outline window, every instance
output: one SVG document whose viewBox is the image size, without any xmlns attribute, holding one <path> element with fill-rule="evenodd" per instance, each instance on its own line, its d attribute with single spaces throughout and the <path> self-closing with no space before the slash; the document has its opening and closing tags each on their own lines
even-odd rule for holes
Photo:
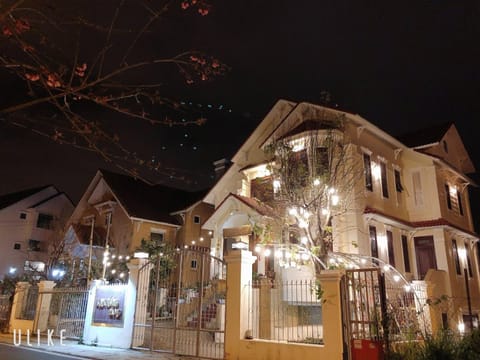
<svg viewBox="0 0 480 360">
<path fill-rule="evenodd" d="M 192 270 L 196 270 L 198 265 L 198 263 L 196 259 L 192 259 L 191 262 L 191 266 L 190 266 Z"/>
<path fill-rule="evenodd" d="M 382 193 L 382 194 L 384 198 L 388 198 L 389 196 L 388 187 L 387 170 L 386 163 L 382 162 L 380 162 L 381 177 Z"/>
<path fill-rule="evenodd" d="M 388 256 L 389 264 L 393 267 L 395 267 L 395 258 L 394 254 L 393 237 L 393 233 L 390 231 L 386 231 L 387 242 L 388 252 Z"/>
<path fill-rule="evenodd" d="M 369 232 L 371 249 L 371 256 L 374 258 L 378 258 L 378 246 L 376 229 L 374 226 L 370 226 L 369 228 Z M 373 262 L 377 264 L 378 264 L 378 261 L 374 260 Z"/>
<path fill-rule="evenodd" d="M 447 313 L 443 313 L 441 314 L 442 322 L 442 328 L 443 330 L 447 330 L 448 328 L 448 318 Z"/>
<path fill-rule="evenodd" d="M 452 203 L 450 193 L 450 186 L 447 184 L 445 184 L 445 192 L 446 196 L 447 204 L 448 209 L 452 210 Z"/>
<path fill-rule="evenodd" d="M 51 215 L 40 213 L 38 216 L 37 222 L 37 226 L 38 228 L 47 229 L 52 229 L 53 221 L 53 216 Z"/>
<path fill-rule="evenodd" d="M 15 251 L 16 250 L 20 250 L 21 248 L 21 244 L 19 243 L 15 243 L 14 246 Z"/>
<path fill-rule="evenodd" d="M 458 206 L 459 214 L 463 216 L 464 212 L 463 211 L 463 206 L 460 192 L 459 191 L 455 192 L 457 193 L 457 202 Z"/>
<path fill-rule="evenodd" d="M 196 224 L 200 224 L 200 216 L 196 215 L 193 217 L 193 222 Z"/>
<path fill-rule="evenodd" d="M 473 277 L 473 272 L 471 260 L 470 255 L 470 250 L 468 241 L 465 241 L 464 245 L 465 247 L 466 254 L 466 258 L 468 270 L 469 277 Z"/>
<path fill-rule="evenodd" d="M 404 266 L 405 272 L 409 273 L 410 271 L 411 273 L 410 262 L 410 258 L 409 254 L 407 237 L 406 235 L 402 235 L 401 238 L 403 254 Z"/>
<path fill-rule="evenodd" d="M 274 193 L 273 180 L 271 176 L 256 178 L 251 180 L 250 189 L 251 197 L 266 202 L 274 200 Z M 197 215 L 198 220 L 199 221 L 195 223 L 200 223 L 200 219 Z M 195 216 L 194 219 L 195 221 Z"/>
<path fill-rule="evenodd" d="M 164 233 L 160 232 L 151 232 L 150 235 L 151 241 L 158 245 L 158 244 L 162 244 L 164 241 Z"/>
<path fill-rule="evenodd" d="M 373 191 L 372 171 L 371 166 L 371 159 L 369 154 L 364 153 L 363 156 L 364 167 L 365 179 L 365 185 L 367 190 L 369 191 Z"/>
<path fill-rule="evenodd" d="M 287 175 L 285 180 L 291 184 L 287 185 L 289 187 L 305 186 L 310 176 L 308 162 L 308 157 L 306 149 L 304 149 L 297 151 L 293 151 L 289 154 L 288 163 L 288 168 L 286 172 Z"/>
<path fill-rule="evenodd" d="M 446 141 L 445 140 L 441 143 L 443 144 L 443 148 L 446 153 L 448 153 L 448 145 Z"/>
<path fill-rule="evenodd" d="M 455 239 L 452 239 L 452 246 L 453 258 L 455 263 L 456 273 L 459 275 L 461 275 L 461 271 L 460 262 L 457 245 L 457 243 Z"/>
<path fill-rule="evenodd" d="M 414 244 L 418 275 L 419 280 L 423 280 L 425 277 L 429 269 L 437 269 L 437 266 L 435 250 L 434 240 L 433 236 L 422 236 L 414 238 Z"/>
<path fill-rule="evenodd" d="M 394 171 L 395 183 L 395 187 L 397 192 L 401 192 L 404 190 L 401 181 L 401 174 L 399 170 L 395 169 Z"/>
<path fill-rule="evenodd" d="M 315 158 L 316 163 L 314 165 L 314 175 L 317 176 L 321 176 L 326 174 L 329 170 L 329 166 L 328 149 L 324 147 L 317 147 L 315 151 L 316 159 Z"/>
<path fill-rule="evenodd" d="M 417 207 L 423 206 L 423 195 L 421 179 L 420 172 L 416 171 L 412 173 L 412 177 L 414 196 L 414 200 L 415 206 L 419 206 Z"/>
<path fill-rule="evenodd" d="M 40 241 L 36 240 L 30 239 L 28 245 L 28 250 L 31 251 L 41 251 Z"/>
<path fill-rule="evenodd" d="M 27 215 L 25 212 L 21 212 L 19 216 L 19 218 L 23 220 L 26 219 Z"/>
<path fill-rule="evenodd" d="M 445 192 L 447 204 L 448 209 L 453 211 L 463 216 L 464 212 L 463 210 L 463 206 L 462 202 L 461 195 L 456 186 L 452 186 L 448 184 L 445 184 Z"/>
</svg>

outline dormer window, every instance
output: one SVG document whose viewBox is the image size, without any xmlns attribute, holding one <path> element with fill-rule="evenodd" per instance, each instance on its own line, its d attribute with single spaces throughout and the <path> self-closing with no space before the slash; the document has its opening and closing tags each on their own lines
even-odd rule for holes
<svg viewBox="0 0 480 360">
<path fill-rule="evenodd" d="M 444 139 L 442 142 L 443 148 L 446 154 L 447 152 L 448 154 L 448 145 L 446 141 Z"/>
</svg>

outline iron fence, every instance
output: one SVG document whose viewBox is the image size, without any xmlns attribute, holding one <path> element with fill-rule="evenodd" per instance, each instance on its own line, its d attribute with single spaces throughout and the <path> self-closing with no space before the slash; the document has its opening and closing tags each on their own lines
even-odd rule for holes
<svg viewBox="0 0 480 360">
<path fill-rule="evenodd" d="M 283 281 L 277 280 L 263 279 L 252 282 L 249 286 L 250 295 L 248 324 L 253 338 L 261 339 L 279 342 L 292 342 L 314 344 L 323 344 L 322 300 L 316 296 L 320 289 L 318 283 L 314 280 Z"/>
<path fill-rule="evenodd" d="M 88 297 L 88 289 L 84 288 L 59 288 L 57 289 L 50 289 L 44 292 L 41 292 L 39 296 L 40 306 L 46 302 L 50 301 L 48 320 L 48 329 L 54 329 L 54 334 L 60 334 L 60 330 L 65 330 L 63 336 L 66 338 L 78 339 L 82 337 L 87 309 Z"/>
</svg>

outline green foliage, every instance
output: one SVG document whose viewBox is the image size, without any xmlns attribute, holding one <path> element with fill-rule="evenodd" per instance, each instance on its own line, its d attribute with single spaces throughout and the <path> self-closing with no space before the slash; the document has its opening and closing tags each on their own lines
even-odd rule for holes
<svg viewBox="0 0 480 360">
<path fill-rule="evenodd" d="M 476 329 L 472 333 L 468 334 L 463 337 L 456 335 L 449 330 L 441 331 L 435 336 L 430 336 L 422 341 L 412 341 L 395 347 L 386 358 L 388 360 L 395 360 L 399 359 L 406 360 L 455 360 L 459 359 L 468 360 L 476 360 L 480 359 L 480 330 Z"/>
<path fill-rule="evenodd" d="M 313 291 L 317 300 L 321 301 L 322 304 L 326 302 L 326 301 L 324 298 L 324 292 L 325 292 L 319 280 L 316 280 L 314 287 L 313 285 L 312 293 Z"/>
</svg>

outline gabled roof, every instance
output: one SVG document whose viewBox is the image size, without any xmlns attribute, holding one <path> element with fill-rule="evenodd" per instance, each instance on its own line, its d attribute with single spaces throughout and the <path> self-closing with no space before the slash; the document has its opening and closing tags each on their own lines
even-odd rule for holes
<svg viewBox="0 0 480 360">
<path fill-rule="evenodd" d="M 171 215 L 175 211 L 181 210 L 193 204 L 204 197 L 206 191 L 198 192 L 190 192 L 169 187 L 162 185 L 155 185 L 149 184 L 142 180 L 101 169 L 100 171 L 104 179 L 116 197 L 130 217 L 169 223 L 179 225 L 179 219 Z"/>
<path fill-rule="evenodd" d="M 451 122 L 441 124 L 432 126 L 413 131 L 397 136 L 397 139 L 410 148 L 414 148 L 420 146 L 433 144 L 439 142 L 450 128 L 454 124 Z"/>
<path fill-rule="evenodd" d="M 229 194 L 242 202 L 254 210 L 259 214 L 263 216 L 275 217 L 276 215 L 274 209 L 262 202 L 254 198 L 252 198 L 235 194 Z"/>
<path fill-rule="evenodd" d="M 32 188 L 13 193 L 2 195 L 0 195 L 0 209 L 2 209 L 10 206 L 29 197 L 53 185 L 46 185 L 40 187 Z"/>
</svg>

